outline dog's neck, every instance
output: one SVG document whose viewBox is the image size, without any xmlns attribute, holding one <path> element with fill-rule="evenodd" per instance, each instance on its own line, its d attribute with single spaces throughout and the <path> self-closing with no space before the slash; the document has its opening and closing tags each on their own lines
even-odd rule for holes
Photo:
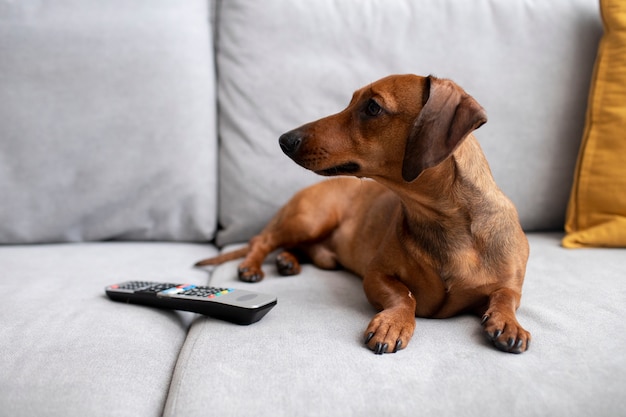
<svg viewBox="0 0 626 417">
<path fill-rule="evenodd" d="M 441 222 L 462 218 L 467 219 L 476 204 L 480 203 L 481 199 L 489 198 L 488 190 L 497 190 L 486 160 L 474 136 L 470 135 L 453 154 L 436 166 L 423 171 L 417 179 L 411 182 L 406 182 L 399 176 L 395 178 L 373 178 L 394 192 L 400 197 L 405 215 L 410 223 L 418 222 L 422 219 L 436 219 Z"/>
<path fill-rule="evenodd" d="M 403 206 L 403 210 L 409 221 L 426 218 L 442 220 L 453 215 L 458 207 L 455 196 L 455 190 L 457 181 L 456 162 L 450 157 L 435 167 L 427 169 L 415 180 L 411 182 L 378 180 L 399 196 Z"/>
</svg>

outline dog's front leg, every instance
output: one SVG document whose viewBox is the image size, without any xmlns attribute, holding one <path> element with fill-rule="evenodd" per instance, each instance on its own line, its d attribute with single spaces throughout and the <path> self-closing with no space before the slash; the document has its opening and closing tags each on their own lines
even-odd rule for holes
<svg viewBox="0 0 626 417">
<path fill-rule="evenodd" d="M 407 346 L 413 334 L 415 327 L 415 313 L 416 301 L 409 289 L 396 278 L 378 273 L 369 273 L 364 276 L 363 284 L 366 295 L 371 304 L 381 311 L 372 319 L 365 332 L 365 344 L 377 354 L 392 353 Z"/>
<path fill-rule="evenodd" d="M 482 324 L 484 331 L 488 338 L 499 349 L 506 352 L 517 353 L 521 353 L 527 350 L 530 344 L 531 336 L 517 321 L 515 312 L 519 304 L 521 295 L 518 291 L 507 288 L 502 288 L 490 294 L 488 308 L 484 314 L 482 320 Z"/>
</svg>

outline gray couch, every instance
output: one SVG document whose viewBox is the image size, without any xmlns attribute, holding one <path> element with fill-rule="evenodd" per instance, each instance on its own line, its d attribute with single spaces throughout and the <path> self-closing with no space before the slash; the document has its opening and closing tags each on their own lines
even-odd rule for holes
<svg viewBox="0 0 626 417">
<path fill-rule="evenodd" d="M 222 0 L 54 1 L 0 1 L 0 293 L 0 415 L 5 416 L 550 416 L 626 416 L 626 301 L 626 251 L 619 249 L 565 249 L 559 244 L 582 132 L 592 71 L 602 27 L 596 0 L 384 0 Z M 190 267 L 196 261 L 245 242 L 296 189 L 320 180 L 283 156 L 276 141 L 280 133 L 343 108 L 355 89 L 391 73 L 431 74 L 456 80 L 485 107 L 490 121 L 476 132 L 499 184 L 517 206 L 532 249 L 518 319 L 534 335 L 530 351 L 517 356 L 495 350 L 482 334 L 478 317 L 464 316 L 446 320 L 418 320 L 413 342 L 400 353 L 376 356 L 363 345 L 362 333 L 375 312 L 365 299 L 359 279 L 344 271 L 322 271 L 307 265 L 300 276 L 280 279 L 269 262 L 265 280 L 255 285 L 236 281 L 236 261 L 207 272 Z M 246 288 L 277 295 L 279 304 L 256 325 L 240 326 L 200 316 L 112 302 L 104 296 L 105 285 L 128 279 L 169 280 Z"/>
</svg>

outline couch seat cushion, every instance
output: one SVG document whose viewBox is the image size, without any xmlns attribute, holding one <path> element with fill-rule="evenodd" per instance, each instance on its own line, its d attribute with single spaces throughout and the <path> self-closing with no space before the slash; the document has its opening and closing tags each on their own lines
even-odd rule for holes
<svg viewBox="0 0 626 417">
<path fill-rule="evenodd" d="M 621 331 L 626 310 L 623 300 L 626 289 L 626 280 L 616 278 L 626 276 L 626 251 L 589 248 L 574 252 L 562 248 L 559 243 L 562 234 L 535 234 L 529 236 L 531 252 L 521 306 L 517 313 L 521 324 L 533 334 L 530 350 L 520 355 L 504 353 L 493 348 L 484 337 L 477 317 L 465 316 L 443 320 L 418 319 L 415 335 L 407 348 L 395 354 L 376 356 L 363 345 L 363 332 L 375 312 L 366 299 L 359 279 L 345 272 L 322 271 L 306 265 L 300 277 L 278 277 L 272 264 L 266 266 L 267 277 L 259 284 L 248 284 L 236 281 L 236 261 L 216 269 L 211 283 L 238 286 L 278 295 L 278 305 L 259 322 L 246 328 L 205 318 L 198 319 L 193 323 L 177 364 L 165 412 L 165 416 L 234 416 L 247 415 L 275 417 L 288 416 L 404 416 L 413 415 L 452 416 L 564 416 L 577 417 L 621 415 L 626 406 L 623 388 L 626 384 L 625 332 Z"/>
<path fill-rule="evenodd" d="M 2 268 L 0 291 L 4 296 L 0 306 L 2 329 L 0 333 L 0 414 L 13 417 L 40 415 L 65 417 L 106 416 L 161 416 L 175 362 L 193 315 L 113 302 L 105 296 L 104 287 L 117 281 L 132 279 L 163 281 L 177 279 L 202 284 L 206 283 L 206 274 L 190 267 L 197 259 L 215 253 L 209 245 L 141 243 L 95 243 L 51 245 L 0 247 L 0 264 Z"/>
</svg>

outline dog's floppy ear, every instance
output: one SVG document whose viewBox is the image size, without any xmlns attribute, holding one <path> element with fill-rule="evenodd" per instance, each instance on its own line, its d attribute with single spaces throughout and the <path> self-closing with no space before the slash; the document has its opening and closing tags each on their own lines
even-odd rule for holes
<svg viewBox="0 0 626 417">
<path fill-rule="evenodd" d="M 487 120 L 485 111 L 473 98 L 452 81 L 428 76 L 425 80 L 423 98 L 423 107 L 415 121 L 406 143 L 402 169 L 402 176 L 405 181 L 410 182 L 416 179 L 423 170 L 437 165 L 449 156 L 469 133 L 484 124 Z"/>
</svg>

